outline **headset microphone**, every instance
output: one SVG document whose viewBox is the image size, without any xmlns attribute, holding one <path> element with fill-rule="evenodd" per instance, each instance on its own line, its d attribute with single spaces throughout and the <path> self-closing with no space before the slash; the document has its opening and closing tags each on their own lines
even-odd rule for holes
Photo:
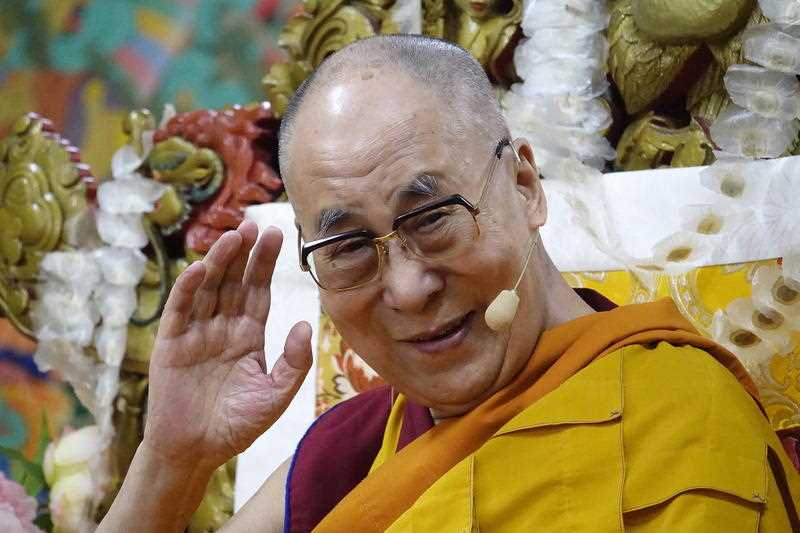
<svg viewBox="0 0 800 533">
<path fill-rule="evenodd" d="M 505 331 L 509 329 L 516 314 L 519 302 L 519 297 L 517 291 L 519 285 L 526 270 L 534 248 L 538 241 L 533 236 L 520 274 L 515 284 L 513 289 L 507 289 L 500 292 L 488 307 L 485 313 L 485 320 L 490 329 L 497 332 Z"/>
</svg>

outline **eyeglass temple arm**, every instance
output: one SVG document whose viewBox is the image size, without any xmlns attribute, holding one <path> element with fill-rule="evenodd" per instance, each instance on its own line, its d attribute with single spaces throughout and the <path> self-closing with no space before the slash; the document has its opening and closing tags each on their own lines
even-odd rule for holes
<svg viewBox="0 0 800 533">
<path fill-rule="evenodd" d="M 297 242 L 298 258 L 300 269 L 305 272 L 308 271 L 308 267 L 304 263 L 302 253 L 302 230 L 300 226 L 296 226 L 297 232 Z"/>
<path fill-rule="evenodd" d="M 498 165 L 502 159 L 502 153 L 505 146 L 511 147 L 515 160 L 518 169 L 521 164 L 520 158 L 510 141 L 507 139 L 503 139 L 498 145 L 493 158 L 491 160 L 488 169 L 484 175 L 485 177 L 483 186 L 478 200 L 476 206 L 480 208 L 482 205 L 489 188 L 489 186 L 493 180 L 494 174 Z"/>
</svg>

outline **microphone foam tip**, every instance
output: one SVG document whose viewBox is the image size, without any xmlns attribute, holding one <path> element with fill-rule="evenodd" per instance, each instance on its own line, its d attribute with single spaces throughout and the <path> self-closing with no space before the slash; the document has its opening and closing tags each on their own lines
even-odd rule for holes
<svg viewBox="0 0 800 533">
<path fill-rule="evenodd" d="M 515 290 L 507 289 L 500 292 L 488 307 L 485 313 L 485 320 L 490 329 L 497 332 L 504 331 L 509 329 L 516 314 L 519 301 L 519 297 Z"/>
</svg>

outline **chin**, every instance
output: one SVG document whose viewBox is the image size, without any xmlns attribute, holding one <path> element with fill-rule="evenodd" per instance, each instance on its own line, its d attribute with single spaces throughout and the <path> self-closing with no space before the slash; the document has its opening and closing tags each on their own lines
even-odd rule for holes
<svg viewBox="0 0 800 533">
<path fill-rule="evenodd" d="M 458 416 L 470 410 L 490 396 L 498 387 L 498 380 L 501 374 L 502 363 L 488 367 L 483 360 L 481 365 L 471 365 L 432 375 L 428 375 L 418 380 L 410 387 L 406 388 L 408 392 L 404 394 L 412 400 L 428 407 L 434 411 L 440 416 Z M 402 391 L 402 387 L 397 388 Z"/>
</svg>

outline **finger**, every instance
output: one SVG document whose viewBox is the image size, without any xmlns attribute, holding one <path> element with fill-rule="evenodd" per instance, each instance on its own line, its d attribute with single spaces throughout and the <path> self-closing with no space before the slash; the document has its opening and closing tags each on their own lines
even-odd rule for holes
<svg viewBox="0 0 800 533">
<path fill-rule="evenodd" d="M 312 352 L 311 345 L 312 329 L 308 322 L 302 321 L 294 325 L 287 336 L 284 348 L 284 352 L 274 365 L 270 375 L 273 386 L 277 391 L 284 405 L 288 405 L 301 385 L 312 364 Z"/>
<path fill-rule="evenodd" d="M 242 278 L 248 259 L 249 255 L 258 235 L 258 229 L 256 223 L 246 220 L 241 223 L 237 229 L 242 238 L 242 243 L 239 248 L 237 253 L 226 269 L 219 291 L 218 306 L 219 313 L 230 314 L 238 310 L 240 300 L 242 296 Z"/>
<path fill-rule="evenodd" d="M 194 315 L 199 318 L 206 318 L 212 316 L 217 304 L 219 286 L 230 262 L 235 256 L 242 243 L 242 236 L 236 231 L 227 231 L 216 241 L 203 260 L 206 270 L 203 281 L 197 291 L 194 302 Z"/>
<path fill-rule="evenodd" d="M 255 247 L 254 251 L 249 260 L 243 281 L 243 291 L 244 295 L 243 310 L 246 315 L 261 322 L 265 322 L 269 311 L 269 301 L 271 280 L 282 243 L 282 233 L 278 228 L 269 227 L 264 232 Z"/>
<path fill-rule="evenodd" d="M 191 264 L 176 280 L 170 292 L 160 319 L 158 332 L 160 335 L 173 336 L 181 333 L 185 327 L 191 313 L 195 293 L 202 282 L 206 271 L 205 266 L 200 260 Z"/>
</svg>

